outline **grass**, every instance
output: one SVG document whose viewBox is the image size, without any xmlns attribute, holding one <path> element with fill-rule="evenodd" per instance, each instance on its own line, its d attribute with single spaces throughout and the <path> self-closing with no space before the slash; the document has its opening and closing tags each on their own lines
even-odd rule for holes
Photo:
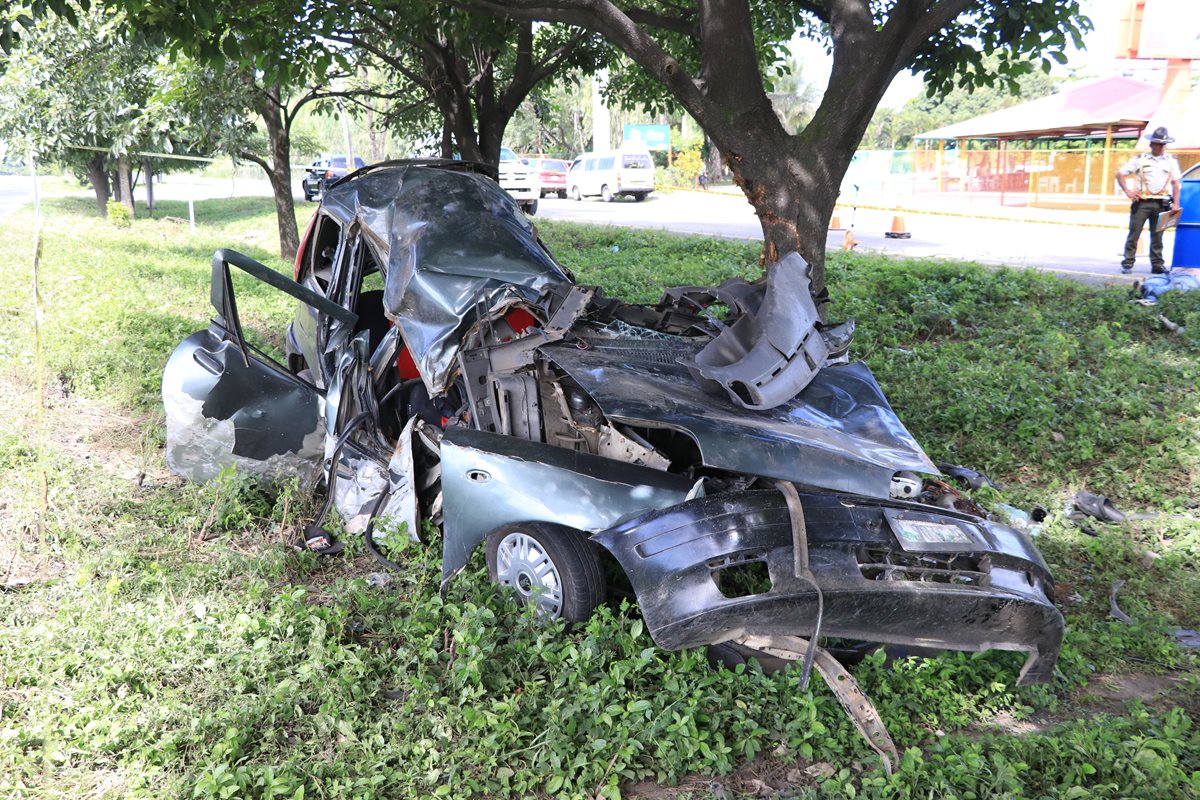
<svg viewBox="0 0 1200 800">
<path fill-rule="evenodd" d="M 873 657 L 855 670 L 905 755 L 897 774 L 886 777 L 823 685 L 798 692 L 795 675 L 708 669 L 702 653 L 654 649 L 635 608 L 614 605 L 573 631 L 537 625 L 490 590 L 480 559 L 440 598 L 437 532 L 401 553 L 407 568 L 381 587 L 366 579 L 376 568 L 355 539 L 343 559 L 318 560 L 285 547 L 313 503 L 296 485 L 269 495 L 234 476 L 200 487 L 173 479 L 162 464 L 161 368 L 176 342 L 206 323 L 210 254 L 229 245 L 280 269 L 269 200 L 208 200 L 196 205 L 202 228 L 140 218 L 122 230 L 96 218 L 90 199 L 50 200 L 40 274 L 44 398 L 35 392 L 29 213 L 0 221 L 9 252 L 0 283 L 0 396 L 13 412 L 0 419 L 0 564 L 7 588 L 0 590 L 0 796 L 19 798 L 140 797 L 733 797 L 780 789 L 777 797 L 1192 797 L 1200 795 L 1200 671 L 1196 654 L 1176 645 L 1171 630 L 1199 626 L 1200 493 L 1200 297 L 1168 296 L 1154 312 L 1128 304 L 1120 291 L 1091 289 L 1040 274 L 852 254 L 831 256 L 832 316 L 858 318 L 854 355 L 869 362 L 901 416 L 933 457 L 981 468 L 1005 486 L 984 498 L 1052 510 L 1037 543 L 1055 572 L 1069 628 L 1056 682 L 1024 690 L 1012 687 L 1020 656 L 995 652 L 887 662 Z M 538 222 L 545 241 L 580 279 L 632 300 L 655 300 L 662 287 L 756 274 L 757 249 L 744 243 Z M 1110 495 L 1123 509 L 1158 515 L 1085 532 L 1060 513 L 1079 488 Z M 277 338 L 292 308 L 271 293 L 247 283 L 237 286 L 243 318 Z M 1137 623 L 1127 626 L 1108 617 L 1113 581 L 1126 580 L 1118 601 Z M 1182 335 L 1163 330 L 1158 313 L 1186 326 Z M 159 213 L 185 218 L 183 205 L 163 202 Z"/>
</svg>

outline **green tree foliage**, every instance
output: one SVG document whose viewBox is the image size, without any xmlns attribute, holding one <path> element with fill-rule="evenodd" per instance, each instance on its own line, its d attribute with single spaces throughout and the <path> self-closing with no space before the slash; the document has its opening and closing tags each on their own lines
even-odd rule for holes
<svg viewBox="0 0 1200 800">
<path fill-rule="evenodd" d="M 34 27 L 35 20 L 45 17 L 50 11 L 74 24 L 77 18 L 77 8 L 89 9 L 88 0 L 28 0 L 24 3 L 6 3 L 0 7 L 0 51 L 6 54 L 11 54 L 20 41 L 23 35 Z M 0 61 L 0 73 L 4 70 L 5 64 Z"/>
<path fill-rule="evenodd" d="M 464 158 L 496 164 L 506 126 L 531 92 L 541 83 L 570 70 L 594 71 L 604 60 L 607 49 L 599 37 L 565 25 L 545 25 L 467 12 L 455 4 L 429 3 L 422 0 L 347 0 L 337 3 L 313 3 L 306 0 L 265 0 L 250 4 L 237 0 L 104 0 L 125 9 L 144 32 L 200 59 L 235 61 L 256 71 L 265 81 L 285 87 L 327 81 L 332 69 L 385 77 L 384 82 L 352 83 L 358 96 L 388 98 L 387 119 L 403 136 L 433 140 L 444 156 L 456 151 Z"/>
<path fill-rule="evenodd" d="M 518 153 L 535 153 L 569 159 L 589 149 L 592 129 L 591 92 L 590 82 L 578 72 L 566 72 L 560 79 L 541 83 L 523 103 L 519 112 L 510 123 L 505 134 L 505 142 Z"/>
<path fill-rule="evenodd" d="M 80 177 L 88 177 L 95 191 L 100 212 L 104 214 L 109 193 L 109 171 L 117 161 L 123 174 L 130 168 L 131 154 L 137 151 L 170 152 L 187 147 L 194 132 L 180 123 L 186 115 L 170 88 L 187 69 L 169 60 L 163 51 L 131 30 L 123 13 L 109 9 L 67 4 L 64 16 L 44 16 L 32 22 L 32 5 L 19 10 L 28 26 L 22 26 L 23 36 L 0 60 L 0 126 L 11 149 L 70 165 Z"/>
<path fill-rule="evenodd" d="M 409 136 L 440 134 L 440 150 L 443 157 L 455 152 L 468 159 L 496 164 L 508 124 L 536 89 L 565 74 L 590 74 L 605 62 L 607 50 L 598 37 L 564 25 L 542 25 L 464 12 L 455 6 L 408 0 L 346 0 L 341 18 L 326 21 L 334 28 L 328 38 L 350 46 L 390 77 L 389 90 L 406 101 L 395 105 L 390 118 Z M 534 105 L 544 104 L 544 97 L 533 99 Z"/>
<path fill-rule="evenodd" d="M 229 154 L 236 159 L 255 163 L 263 169 L 271 185 L 276 205 L 281 257 L 289 260 L 295 257 L 299 242 L 292 191 L 291 151 L 292 147 L 292 127 L 301 109 L 312 102 L 333 97 L 336 93 L 309 85 L 296 87 L 270 82 L 252 66 L 233 61 L 195 62 L 185 54 L 177 54 L 178 60 L 194 65 L 173 88 L 180 98 L 180 105 L 195 116 L 186 117 L 195 136 L 204 141 L 209 151 Z M 306 152 L 313 150 L 311 142 L 303 141 L 300 148 Z"/>
<path fill-rule="evenodd" d="M 1068 44 L 1081 45 L 1080 35 L 1092 26 L 1075 0 L 895 0 L 886 3 L 861 0 L 696 0 L 668 3 L 646 0 L 470 0 L 472 6 L 499 14 L 576 25 L 601 34 L 639 67 L 614 84 L 614 90 L 649 104 L 676 103 L 692 115 L 723 154 L 736 180 L 762 221 L 765 244 L 763 258 L 768 266 L 795 249 L 812 265 L 812 289 L 823 300 L 826 231 L 841 180 L 879 102 L 895 75 L 907 67 L 923 72 L 934 93 L 944 94 L 955 86 L 1011 83 L 1034 68 L 1029 58 L 1038 58 L 1047 70 L 1052 61 L 1065 62 Z M 784 44 L 797 33 L 826 40 L 833 56 L 831 80 L 809 124 L 794 134 L 775 115 L 764 74 L 784 62 Z"/>
<path fill-rule="evenodd" d="M 810 121 L 820 98 L 818 87 L 806 80 L 804 76 L 804 66 L 802 60 L 793 55 L 767 75 L 770 86 L 769 98 L 782 125 L 789 134 L 796 134 Z"/>
</svg>

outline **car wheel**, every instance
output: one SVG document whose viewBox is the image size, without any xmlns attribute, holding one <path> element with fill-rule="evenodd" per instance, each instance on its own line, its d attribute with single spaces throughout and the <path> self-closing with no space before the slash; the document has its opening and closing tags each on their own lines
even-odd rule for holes
<svg viewBox="0 0 1200 800">
<path fill-rule="evenodd" d="M 605 585 L 598 555 L 583 533 L 563 526 L 541 522 L 507 524 L 492 531 L 487 538 L 487 562 L 489 575 L 493 581 L 512 590 L 523 605 L 533 604 L 538 617 L 576 622 L 586 620 L 605 597 Z"/>
<path fill-rule="evenodd" d="M 637 193 L 633 195 L 636 202 L 640 202 L 645 200 L 649 193 Z"/>
<path fill-rule="evenodd" d="M 567 194 L 566 190 L 558 190 L 557 195 L 559 199 L 565 199 L 567 198 Z"/>
<path fill-rule="evenodd" d="M 578 186 L 576 185 L 571 188 L 571 194 L 572 198 L 576 201 L 582 201 L 582 195 Z"/>
<path fill-rule="evenodd" d="M 523 208 L 526 214 L 530 216 L 536 215 L 539 202 L 537 199 L 524 204 Z"/>
<path fill-rule="evenodd" d="M 605 185 L 601 187 L 601 196 L 604 202 L 612 202 L 614 197 L 612 192 L 608 186 Z"/>
</svg>

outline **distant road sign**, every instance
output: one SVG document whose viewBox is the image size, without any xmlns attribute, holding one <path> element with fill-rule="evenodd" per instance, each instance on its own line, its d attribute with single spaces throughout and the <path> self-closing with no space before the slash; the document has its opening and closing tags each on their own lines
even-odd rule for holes
<svg viewBox="0 0 1200 800">
<path fill-rule="evenodd" d="M 670 145 L 670 129 L 668 124 L 624 124 L 623 129 L 623 138 L 624 146 L 642 147 L 648 150 L 668 150 Z"/>
</svg>

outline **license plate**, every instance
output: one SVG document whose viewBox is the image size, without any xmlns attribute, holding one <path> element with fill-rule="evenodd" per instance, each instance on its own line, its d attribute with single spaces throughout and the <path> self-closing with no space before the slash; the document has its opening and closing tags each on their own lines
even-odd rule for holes
<svg viewBox="0 0 1200 800">
<path fill-rule="evenodd" d="M 884 512 L 902 548 L 909 550 L 969 550 L 977 547 L 976 537 L 963 525 L 956 523 L 909 517 L 890 509 Z"/>
</svg>

